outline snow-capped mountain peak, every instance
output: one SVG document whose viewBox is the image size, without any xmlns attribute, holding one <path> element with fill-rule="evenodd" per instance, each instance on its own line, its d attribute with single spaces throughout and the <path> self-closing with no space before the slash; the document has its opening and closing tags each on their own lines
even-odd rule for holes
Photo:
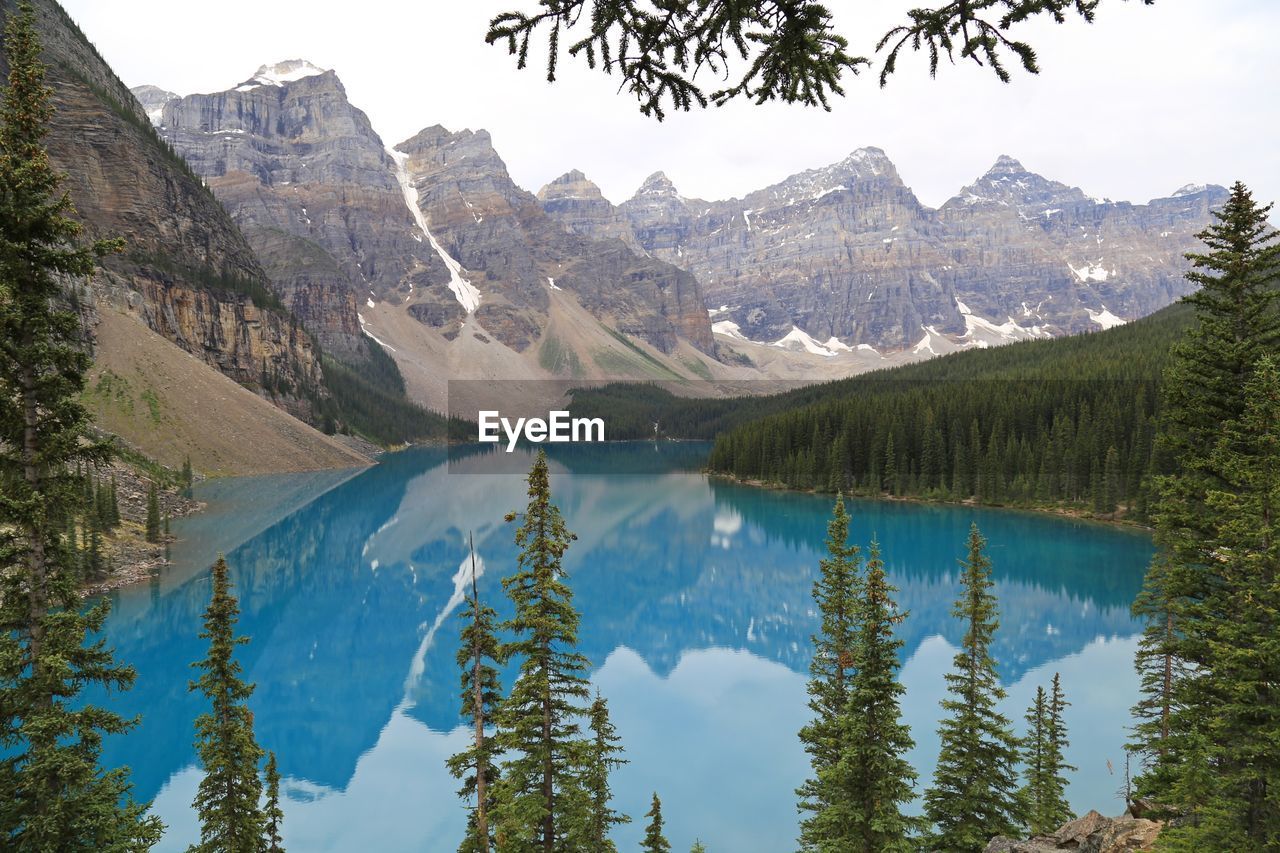
<svg viewBox="0 0 1280 853">
<path fill-rule="evenodd" d="M 1173 198 L 1198 194 L 1206 191 L 1209 187 L 1203 184 L 1187 184 L 1180 188 L 1172 194 Z"/>
<path fill-rule="evenodd" d="M 277 87 L 309 77 L 325 74 L 327 70 L 321 68 L 306 60 L 296 59 L 261 66 L 252 78 L 246 81 L 237 88 L 238 92 L 262 86 L 273 86 Z"/>
</svg>

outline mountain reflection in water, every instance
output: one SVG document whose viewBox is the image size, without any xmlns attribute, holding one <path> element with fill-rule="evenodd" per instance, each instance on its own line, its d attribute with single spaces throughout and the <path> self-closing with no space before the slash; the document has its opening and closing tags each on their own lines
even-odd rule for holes
<svg viewBox="0 0 1280 853">
<path fill-rule="evenodd" d="M 203 705 L 186 687 L 204 647 L 197 635 L 209 592 L 207 562 L 225 549 L 241 604 L 240 632 L 253 639 L 237 653 L 256 691 L 251 701 L 259 742 L 278 754 L 286 803 L 285 842 L 290 851 L 453 851 L 466 818 L 443 760 L 464 743 L 455 655 L 468 531 L 473 531 L 481 565 L 480 594 L 505 614 L 500 581 L 514 566 L 513 528 L 502 517 L 527 502 L 521 475 L 450 473 L 442 450 L 400 452 L 359 475 L 313 475 L 212 482 L 198 495 L 212 504 L 207 515 L 177 523 L 173 567 L 149 585 L 118 592 L 106 631 L 109 643 L 139 672 L 136 688 L 108 702 L 124 714 L 143 714 L 138 730 L 107 741 L 106 762 L 130 766 L 137 791 L 170 826 L 161 850 L 183 850 L 199 832 L 190 805 L 198 779 L 191 724 Z M 696 835 L 713 851 L 768 853 L 795 849 L 795 789 L 809 769 L 795 732 L 808 718 L 804 685 L 816 617 L 810 595 L 832 499 L 730 485 L 697 472 L 707 446 L 639 444 L 553 453 L 553 494 L 577 538 L 564 562 L 582 619 L 581 649 L 593 663 L 592 679 L 608 699 L 630 762 L 613 777 L 618 807 L 637 821 L 615 833 L 620 845 L 637 845 L 650 792 L 661 794 L 673 849 L 688 849 Z M 976 520 L 988 539 L 1002 618 L 994 649 L 1009 697 L 1004 710 L 1019 725 L 1036 687 L 1060 671 L 1069 700 L 1070 761 L 1078 766 L 1070 792 L 1075 808 L 1117 811 L 1120 780 L 1107 766 L 1123 767 L 1124 726 L 1137 689 L 1131 661 L 1139 629 L 1128 613 L 1152 547 L 1142 533 L 1031 513 L 893 502 L 852 501 L 852 540 L 864 545 L 877 535 L 902 608 L 904 712 L 918 746 L 911 756 L 924 788 L 932 771 L 939 700 L 962 627 L 949 615 L 969 523 Z M 637 468 L 635 454 L 645 454 L 648 474 L 610 474 Z"/>
</svg>

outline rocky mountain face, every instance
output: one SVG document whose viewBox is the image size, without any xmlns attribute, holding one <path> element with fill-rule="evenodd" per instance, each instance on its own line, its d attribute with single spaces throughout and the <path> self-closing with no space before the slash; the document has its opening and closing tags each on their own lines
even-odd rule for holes
<svg viewBox="0 0 1280 853">
<path fill-rule="evenodd" d="M 158 121 L 161 133 L 203 179 L 229 211 L 267 268 L 277 293 L 329 350 L 350 355 L 362 350 L 358 309 L 369 297 L 400 299 L 413 288 L 446 282 L 449 274 L 438 256 L 415 236 L 415 224 L 395 176 L 395 166 L 365 114 L 351 105 L 336 74 L 297 60 L 261 67 L 254 76 L 231 90 L 170 100 L 162 106 Z"/>
<path fill-rule="evenodd" d="M 91 305 L 105 301 L 138 317 L 156 332 L 241 383 L 255 385 L 266 370 L 294 387 L 322 383 L 313 342 L 288 312 L 272 306 L 265 271 L 225 210 L 154 132 L 143 107 L 113 73 L 61 7 L 52 0 L 34 0 L 56 110 L 47 144 L 53 164 L 68 175 L 64 185 L 71 195 L 88 238 L 124 237 L 126 252 L 105 258 L 89 292 Z M 305 415 L 307 402 L 288 396 L 280 401 L 294 411 Z M 7 17 L 17 5 L 5 0 L 0 6 Z"/>
<path fill-rule="evenodd" d="M 629 224 L 613 211 L 613 232 L 595 237 L 564 227 L 543 210 L 537 198 L 515 185 L 485 131 L 451 133 L 437 125 L 388 151 L 364 114 L 350 103 L 338 76 L 299 59 L 261 68 L 250 80 L 228 91 L 164 101 L 158 120 L 161 133 L 207 182 L 248 238 L 286 303 L 330 350 L 350 351 L 357 347 L 365 305 L 394 304 L 446 341 L 453 342 L 470 318 L 496 341 L 519 353 L 531 348 L 547 326 L 551 289 L 570 291 L 584 308 L 607 325 L 669 353 L 681 338 L 710 353 L 714 347 L 699 283 L 687 272 L 648 257 L 631 234 Z M 153 103 L 165 97 L 149 87 L 135 91 Z M 613 210 L 597 191 L 595 202 Z"/>
<path fill-rule="evenodd" d="M 572 170 L 543 187 L 536 195 L 545 212 L 574 234 L 601 239 L 618 239 L 639 256 L 647 254 L 632 230 L 628 221 L 602 194 L 598 187 L 580 171 Z"/>
<path fill-rule="evenodd" d="M 947 228 L 947 242 L 953 262 L 954 290 L 974 311 L 997 320 L 1007 315 L 1025 326 L 1046 326 L 1057 332 L 1075 333 L 1144 316 L 1191 292 L 1184 275 L 1189 266 L 1183 255 L 1199 246 L 1195 235 L 1210 222 L 1210 212 L 1224 201 L 1228 192 L 1222 187 L 1184 187 L 1170 196 L 1141 205 L 1089 198 L 1082 191 L 1028 172 L 1018 161 L 1003 155 L 985 175 L 943 205 L 936 215 Z"/>
<path fill-rule="evenodd" d="M 483 272 L 476 318 L 508 347 L 523 351 L 535 338 L 552 289 L 571 291 L 586 309 L 623 333 L 646 341 L 663 352 L 673 352 L 680 337 L 707 353 L 713 350 L 712 338 L 698 281 L 690 273 L 637 252 L 608 232 L 586 236 L 561 224 L 544 210 L 537 197 L 514 184 L 486 131 L 452 133 L 436 125 L 397 146 L 418 204 L 436 236 L 468 271 Z"/>
<path fill-rule="evenodd" d="M 170 102 L 179 99 L 178 94 L 150 85 L 139 86 L 130 90 L 146 113 L 148 118 L 154 123 L 160 122 L 164 106 Z"/>
<path fill-rule="evenodd" d="M 739 199 L 715 202 L 684 198 L 662 172 L 648 178 L 633 198 L 618 207 L 641 245 L 653 256 L 681 266 L 699 277 L 719 333 L 833 356 L 859 344 L 889 351 L 912 347 L 928 352 L 943 337 L 962 346 L 1085 332 L 1143 316 L 1189 292 L 1182 254 L 1196 246 L 1194 236 L 1209 221 L 1209 211 L 1226 198 L 1221 187 L 1191 187 L 1143 206 L 1089 198 L 1081 191 L 1030 173 L 1014 159 L 1002 156 L 987 174 L 935 211 L 920 203 L 882 150 L 864 147 L 837 164 L 801 173 Z M 575 227 L 600 236 L 614 228 L 607 209 L 595 207 L 590 215 L 576 214 Z"/>
</svg>

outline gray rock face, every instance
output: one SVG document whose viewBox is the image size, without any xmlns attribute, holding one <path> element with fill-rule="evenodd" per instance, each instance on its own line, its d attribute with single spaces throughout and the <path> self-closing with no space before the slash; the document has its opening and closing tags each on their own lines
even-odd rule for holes
<svg viewBox="0 0 1280 853">
<path fill-rule="evenodd" d="M 1129 853 L 1152 850 L 1164 825 L 1159 822 L 1126 815 L 1114 818 L 1105 817 L 1096 811 L 1091 811 L 1083 816 L 1064 825 L 1053 835 L 1021 840 L 998 837 L 991 839 L 983 853 L 1050 853 L 1063 850 L 1072 850 L 1081 853 Z"/>
<path fill-rule="evenodd" d="M 1144 316 L 1191 292 L 1183 276 L 1189 265 L 1182 255 L 1198 246 L 1195 235 L 1210 222 L 1210 211 L 1226 200 L 1226 190 L 1220 187 L 1194 188 L 1141 205 L 1088 198 L 1082 191 L 1028 172 L 1018 161 L 1002 156 L 988 173 L 941 207 L 937 217 L 947 226 L 949 251 L 956 261 L 954 288 L 973 310 L 998 321 L 1007 314 L 1023 325 L 1044 325 L 1069 333 L 1091 330 L 1111 319 L 1097 316 L 1103 309 L 1125 320 Z"/>
<path fill-rule="evenodd" d="M 669 351 L 682 336 L 710 352 L 713 344 L 700 290 L 692 275 L 644 256 L 624 219 L 613 213 L 611 240 L 580 235 L 545 214 L 534 196 L 513 184 L 486 131 L 452 133 L 438 126 L 427 129 L 389 153 L 363 113 L 350 104 L 338 76 L 298 59 L 262 68 L 248 81 L 226 92 L 189 96 L 164 104 L 159 129 L 228 208 L 268 268 L 276 287 L 297 315 L 332 349 L 356 350 L 359 332 L 358 309 L 368 299 L 408 303 L 411 316 L 452 341 L 470 312 L 495 338 L 521 352 L 535 342 L 546 323 L 550 282 L 576 293 L 583 306 L 616 328 Z M 564 188 L 590 193 L 587 185 Z"/>
<path fill-rule="evenodd" d="M 130 90 L 154 125 L 161 121 L 164 106 L 170 102 L 179 99 L 179 95 L 151 85 L 141 85 Z"/>
<path fill-rule="evenodd" d="M 573 170 L 544 186 L 537 195 L 544 210 L 561 225 L 573 233 L 598 239 L 619 239 L 635 254 L 644 255 L 645 251 L 636 238 L 628 222 L 581 171 Z"/>
<path fill-rule="evenodd" d="M 621 332 L 644 339 L 666 353 L 672 351 L 681 337 L 708 353 L 714 348 L 700 285 L 690 273 L 635 252 L 615 236 L 620 222 L 602 223 L 602 231 L 582 225 L 592 233 L 587 237 L 548 214 L 535 196 L 514 184 L 486 131 L 452 133 L 436 125 L 398 145 L 432 234 L 465 269 L 484 276 L 479 286 L 484 296 L 476 317 L 503 343 L 520 351 L 531 343 L 530 327 L 543 326 L 551 287 L 573 291 L 583 306 Z M 582 224 L 591 218 L 581 210 L 571 217 L 562 204 L 560 212 Z M 566 183 L 586 192 L 585 181 L 575 178 Z"/>
<path fill-rule="evenodd" d="M 127 251 L 105 257 L 84 296 L 89 318 L 96 304 L 110 304 L 135 314 L 151 329 L 234 380 L 255 388 L 264 364 L 295 387 L 321 383 L 320 368 L 312 340 L 285 311 L 259 308 L 246 294 L 224 284 L 229 280 L 266 285 L 267 277 L 249 245 L 219 203 L 159 141 L 148 122 L 145 109 L 118 78 L 56 1 L 35 0 L 34 7 L 55 108 L 46 145 L 55 168 L 67 175 L 62 187 L 70 194 L 87 239 L 126 237 Z M 276 403 L 302 414 L 305 400 L 279 398 Z M 18 5 L 11 0 L 0 0 L 5 17 Z M 8 67 L 0 48 L 0 68 Z"/>
<path fill-rule="evenodd" d="M 421 240 L 395 175 L 395 166 L 365 114 L 350 104 L 338 76 L 298 59 L 261 68 L 250 80 L 227 92 L 191 95 L 165 104 L 160 117 L 160 132 L 208 184 L 267 263 L 279 293 L 328 348 L 342 352 L 360 352 L 357 306 L 370 297 L 401 300 L 414 288 L 443 289 L 450 275 L 438 256 Z"/>
<path fill-rule="evenodd" d="M 620 209 L 647 252 L 697 274 L 715 316 L 754 340 L 773 342 L 797 327 L 813 338 L 894 349 L 927 342 L 926 334 L 949 334 L 959 340 L 979 333 L 1008 340 L 1083 332 L 1146 315 L 1188 292 L 1183 257 L 1227 191 L 1219 187 L 1194 188 L 1144 206 L 1095 200 L 1080 191 L 1026 171 L 1016 160 L 1002 156 L 988 173 L 936 211 L 921 205 L 882 150 L 864 147 L 837 164 L 801 173 L 738 200 L 710 202 L 682 197 L 663 173 L 652 175 Z M 604 211 L 597 211 L 580 226 L 608 221 Z"/>
</svg>

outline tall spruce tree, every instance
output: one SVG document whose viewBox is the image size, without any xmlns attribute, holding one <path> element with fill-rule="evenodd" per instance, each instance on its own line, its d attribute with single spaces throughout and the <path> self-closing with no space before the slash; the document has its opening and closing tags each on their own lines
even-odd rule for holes
<svg viewBox="0 0 1280 853">
<path fill-rule="evenodd" d="M 642 843 L 641 848 L 644 853 L 670 853 L 671 847 L 663 832 L 664 826 L 664 820 L 662 814 L 661 802 L 656 792 L 652 796 L 651 807 L 646 816 L 649 820 Z"/>
<path fill-rule="evenodd" d="M 504 851 L 558 853 L 570 828 L 584 819 L 579 810 L 585 799 L 581 790 L 582 739 L 580 719 L 586 715 L 589 696 L 586 658 L 576 651 L 580 618 L 574 607 L 561 560 L 575 536 L 567 530 L 559 510 L 551 500 L 546 452 L 540 452 L 528 476 L 528 504 L 514 540 L 521 549 L 517 571 L 502 582 L 514 606 L 513 617 L 502 625 L 515 639 L 503 646 L 503 656 L 521 660 L 517 678 L 498 715 L 498 744 L 505 756 L 496 790 L 498 831 Z"/>
<path fill-rule="evenodd" d="M 462 716 L 471 723 L 473 735 L 467 748 L 448 759 L 448 766 L 454 777 L 464 781 L 458 796 L 475 803 L 469 818 L 467 832 L 459 849 L 461 853 L 487 853 L 494 847 L 494 786 L 497 780 L 496 737 L 491 733 L 502 696 L 498 666 L 501 661 L 501 648 L 495 633 L 496 611 L 482 604 L 478 592 L 478 573 L 473 540 L 469 540 L 471 561 L 471 591 L 460 617 L 464 624 L 457 659 L 461 672 Z"/>
<path fill-rule="evenodd" d="M 985 540 L 974 523 L 969 534 L 967 560 L 962 561 L 962 594 L 951 613 L 964 621 L 966 628 L 960 651 L 946 680 L 951 697 L 940 703 L 946 714 L 939 727 L 940 751 L 932 786 L 925 794 L 925 813 L 934 827 L 929 841 L 933 849 L 959 853 L 983 850 L 994 835 L 1013 836 L 1024 821 L 1017 781 L 1019 744 L 1006 717 L 997 710 L 997 705 L 1006 695 L 999 682 L 990 647 L 999 623 L 997 602 L 991 590 L 990 562 L 984 554 Z"/>
<path fill-rule="evenodd" d="M 239 611 L 225 559 L 220 556 L 212 568 L 212 597 L 204 616 L 204 629 L 198 636 L 210 643 L 206 658 L 191 665 L 202 672 L 188 689 L 202 693 L 211 703 L 210 710 L 196 717 L 196 750 L 204 772 L 193 804 L 201 823 L 201 842 L 190 849 L 199 853 L 259 853 L 268 823 L 261 807 L 262 781 L 257 770 L 264 753 L 254 738 L 252 714 L 246 703 L 255 687 L 243 681 L 241 665 L 234 659 L 235 648 L 249 641 L 234 634 Z"/>
<path fill-rule="evenodd" d="M 902 641 L 894 637 L 895 627 L 905 619 L 891 596 L 896 589 L 888 583 L 878 543 L 872 540 L 860 604 L 858 640 L 852 652 L 853 674 L 849 696 L 840 718 L 844 744 L 838 762 L 829 774 L 842 796 L 825 817 L 833 831 L 825 835 L 836 842 L 820 848 L 851 853 L 909 853 L 917 848 L 913 835 L 921 828 L 919 819 L 903 814 L 903 807 L 916 797 L 913 790 L 916 774 L 904 755 L 915 746 L 907 726 L 901 721 L 900 698 L 905 690 L 896 678 Z"/>
<path fill-rule="evenodd" d="M 707 853 L 706 847 L 702 843 L 700 839 L 696 839 L 693 845 L 691 848 L 690 853 Z"/>
<path fill-rule="evenodd" d="M 274 751 L 268 753 L 265 774 L 266 801 L 263 811 L 265 821 L 264 840 L 264 853 L 285 853 L 281 831 L 284 815 L 281 807 L 279 790 L 280 780 L 276 756 Z"/>
<path fill-rule="evenodd" d="M 1027 714 L 1028 732 L 1024 740 L 1024 771 L 1027 785 L 1022 789 L 1027 825 L 1033 835 L 1049 835 L 1074 817 L 1065 796 L 1066 786 L 1065 772 L 1077 769 L 1065 762 L 1065 751 L 1068 743 L 1063 712 L 1068 705 L 1061 688 L 1060 675 L 1055 673 L 1049 694 L 1041 687 L 1037 687 L 1036 698 Z"/>
<path fill-rule="evenodd" d="M 1043 791 L 1045 786 L 1048 719 L 1048 699 L 1043 686 L 1038 685 L 1033 703 L 1025 715 L 1028 728 L 1023 740 L 1023 759 L 1025 784 L 1020 794 L 1023 799 L 1028 828 L 1032 835 L 1038 836 L 1046 834 L 1057 827 L 1049 827 L 1047 823 L 1041 821 L 1041 812 L 1039 805 L 1043 798 Z"/>
<path fill-rule="evenodd" d="M 158 840 L 161 826 L 130 798 L 127 772 L 100 768 L 102 737 L 128 730 L 133 723 L 81 699 L 82 688 L 128 689 L 135 677 L 95 635 L 102 630 L 110 605 L 106 598 L 85 611 L 79 592 L 81 570 L 64 534 L 69 518 L 92 509 L 83 499 L 83 482 L 75 473 L 104 461 L 108 450 L 89 436 L 90 417 L 79 401 L 88 364 L 78 316 L 67 308 L 67 289 L 93 273 L 96 255 L 118 247 L 115 243 L 77 244 L 81 229 L 44 145 L 53 111 L 32 5 L 23 1 L 7 18 L 3 39 L 9 74 L 0 105 L 0 483 L 0 687 L 0 834 L 6 849 L 21 851 L 80 851 L 145 849 Z"/>
<path fill-rule="evenodd" d="M 819 561 L 819 576 L 813 586 L 813 597 L 820 614 L 819 632 L 812 637 L 814 648 L 808 685 L 809 705 L 814 717 L 798 734 L 809 756 L 814 775 L 797 790 L 800 811 L 805 814 L 800 827 L 800 846 L 802 850 L 819 850 L 832 839 L 833 823 L 824 813 L 847 799 L 847 792 L 840 790 L 830 771 L 838 762 L 846 744 L 842 715 L 847 704 L 854 670 L 854 652 L 858 641 L 859 621 L 859 548 L 849 543 L 849 519 L 842 496 L 838 496 L 827 529 L 827 557 Z"/>
<path fill-rule="evenodd" d="M 612 771 L 627 762 L 621 756 L 623 752 L 617 732 L 611 721 L 606 700 L 598 692 L 587 715 L 590 737 L 584 745 L 581 792 L 587 800 L 576 812 L 586 818 L 581 828 L 572 831 L 571 847 L 594 853 L 616 853 L 616 846 L 608 835 L 616 825 L 631 822 L 629 817 L 614 810 L 612 806 L 612 791 L 609 778 Z"/>
<path fill-rule="evenodd" d="M 1221 602 L 1222 618 L 1206 632 L 1213 638 L 1204 661 L 1208 671 L 1197 675 L 1198 685 L 1213 709 L 1189 738 L 1211 784 L 1204 786 L 1189 780 L 1173 787 L 1184 795 L 1175 801 L 1189 812 L 1164 842 L 1171 850 L 1267 849 L 1280 844 L 1280 521 L 1280 360 L 1273 356 L 1262 357 L 1245 387 L 1245 410 L 1239 420 L 1225 425 L 1211 460 L 1224 481 L 1206 495 L 1207 505 L 1220 519 L 1213 539 L 1222 588 L 1214 592 Z"/>
<path fill-rule="evenodd" d="M 1207 251 L 1189 256 L 1195 269 L 1187 277 L 1201 288 L 1186 300 L 1195 306 L 1197 322 L 1176 347 L 1163 383 L 1164 407 L 1157 440 L 1157 454 L 1172 463 L 1169 470 L 1154 479 L 1154 499 L 1150 514 L 1155 524 L 1158 552 L 1135 610 L 1149 622 L 1137 661 L 1143 679 L 1143 697 L 1136 708 L 1135 748 L 1143 758 L 1144 770 L 1137 780 L 1138 794 L 1181 808 L 1192 806 L 1189 792 L 1203 789 L 1198 780 L 1223 778 L 1213 768 L 1214 745 L 1207 732 L 1218 713 L 1222 685 L 1216 674 L 1218 653 L 1227 649 L 1222 630 L 1230 631 L 1236 599 L 1258 591 L 1257 580 L 1232 574 L 1221 540 L 1231 521 L 1221 502 L 1210 501 L 1211 493 L 1233 491 L 1227 457 L 1216 451 L 1223 425 L 1239 423 L 1246 411 L 1249 382 L 1262 357 L 1280 348 L 1280 242 L 1266 219 L 1271 207 L 1257 205 L 1248 189 L 1238 182 L 1212 225 L 1200 235 Z"/>
<path fill-rule="evenodd" d="M 1076 771 L 1076 767 L 1067 763 L 1065 756 L 1069 743 L 1065 719 L 1065 709 L 1070 706 L 1062 689 L 1060 673 L 1055 673 L 1051 683 L 1047 720 L 1046 785 L 1041 803 L 1043 811 L 1042 819 L 1054 828 L 1073 820 L 1075 816 L 1066 798 L 1066 773 Z"/>
<path fill-rule="evenodd" d="M 158 543 L 161 538 L 161 518 L 157 487 L 154 481 L 149 484 L 147 503 L 147 510 L 145 526 L 145 537 L 147 542 Z"/>
</svg>

